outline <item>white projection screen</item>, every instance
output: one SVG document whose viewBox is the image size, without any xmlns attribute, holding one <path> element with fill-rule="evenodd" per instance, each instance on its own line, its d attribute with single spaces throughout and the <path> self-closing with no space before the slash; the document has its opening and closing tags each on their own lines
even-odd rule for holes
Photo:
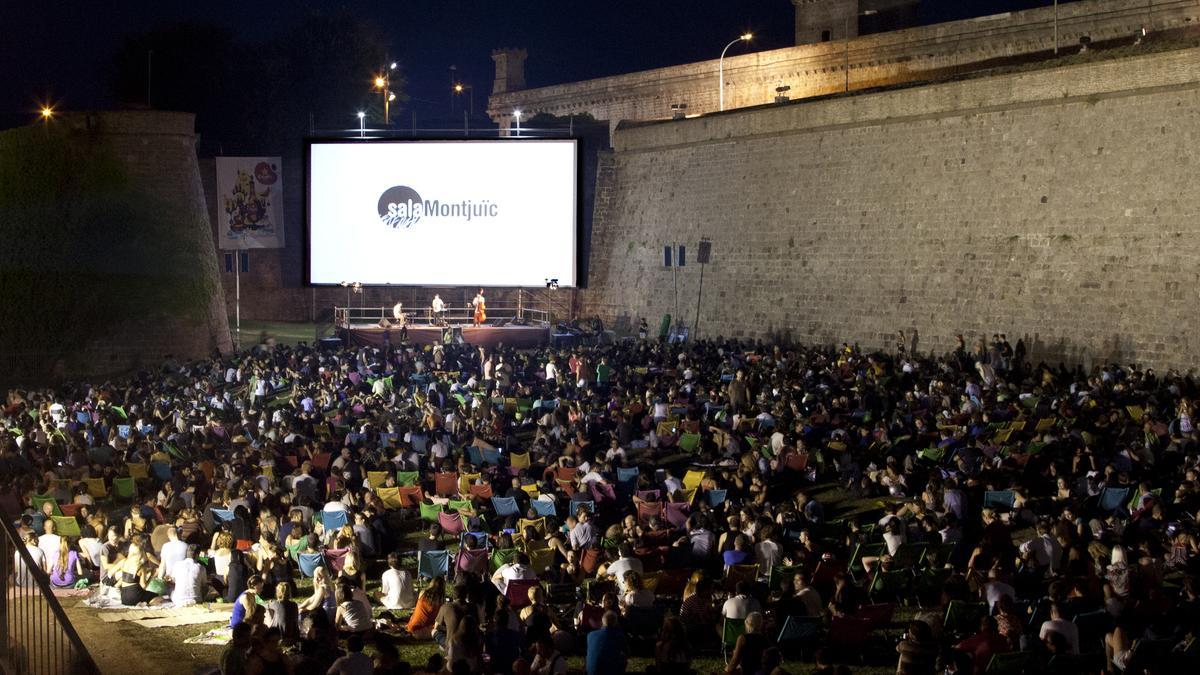
<svg viewBox="0 0 1200 675">
<path fill-rule="evenodd" d="M 546 280 L 556 278 L 561 286 L 576 286 L 578 213 L 578 143 L 575 139 L 497 140 L 332 141 L 312 140 L 308 145 L 308 280 L 315 285 L 355 282 L 370 285 L 471 286 L 544 286 Z"/>
</svg>

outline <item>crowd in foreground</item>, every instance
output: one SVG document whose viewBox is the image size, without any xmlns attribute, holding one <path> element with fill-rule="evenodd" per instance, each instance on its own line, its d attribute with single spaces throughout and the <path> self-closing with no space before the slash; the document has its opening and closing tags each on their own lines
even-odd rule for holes
<svg viewBox="0 0 1200 675">
<path fill-rule="evenodd" d="M 566 673 L 569 658 L 581 657 L 590 675 L 642 670 L 664 674 L 718 671 L 740 674 L 835 673 L 886 660 L 900 673 L 1067 672 L 1187 672 L 1198 664 L 1200 453 L 1192 416 L 1198 387 L 1189 375 L 1117 365 L 1075 370 L 1027 362 L 1023 348 L 997 335 L 939 356 L 866 352 L 849 345 L 818 348 L 728 340 L 677 344 L 641 339 L 563 350 L 478 350 L 467 345 L 331 349 L 264 345 L 243 354 L 163 367 L 122 382 L 9 392 L 0 415 L 0 474 L 7 511 L 28 549 L 15 557 L 17 583 L 96 587 L 95 596 L 130 606 L 231 602 L 231 644 L 221 656 L 221 673 Z"/>
</svg>

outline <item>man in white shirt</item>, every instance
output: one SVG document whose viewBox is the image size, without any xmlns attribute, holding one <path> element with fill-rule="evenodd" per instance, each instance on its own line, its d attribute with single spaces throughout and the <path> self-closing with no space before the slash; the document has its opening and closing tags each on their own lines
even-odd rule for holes
<svg viewBox="0 0 1200 675">
<path fill-rule="evenodd" d="M 207 574 L 205 568 L 195 560 L 198 550 L 197 546 L 190 545 L 186 547 L 185 558 L 174 563 L 169 572 L 169 576 L 174 580 L 174 589 L 171 595 L 171 600 L 175 607 L 195 604 L 203 600 L 206 594 L 207 584 Z"/>
<path fill-rule="evenodd" d="M 187 555 L 188 547 L 187 543 L 180 540 L 178 532 L 176 527 L 172 526 L 167 529 L 168 541 L 164 544 L 160 553 L 160 564 L 158 568 L 158 576 L 165 577 L 175 564 L 185 559 Z"/>
<path fill-rule="evenodd" d="M 548 383 L 556 382 L 558 378 L 558 369 L 554 358 L 552 356 L 545 366 L 545 378 Z"/>
<path fill-rule="evenodd" d="M 400 558 L 398 554 L 392 553 L 388 555 L 389 569 L 383 573 L 381 581 L 381 604 L 388 609 L 399 610 L 413 609 L 416 603 L 411 575 L 401 568 Z"/>
<path fill-rule="evenodd" d="M 763 611 L 760 604 L 750 593 L 751 589 L 749 582 L 739 581 L 735 588 L 735 595 L 726 600 L 722 607 L 722 617 L 730 619 L 745 619 L 750 613 Z"/>
<path fill-rule="evenodd" d="M 1079 634 L 1078 627 L 1072 622 L 1062 618 L 1060 606 L 1056 603 L 1052 603 L 1050 609 L 1050 620 L 1044 621 L 1039 629 L 1039 639 L 1044 640 L 1050 632 L 1058 632 L 1065 638 L 1069 646 L 1071 654 L 1079 654 Z"/>
<path fill-rule="evenodd" d="M 634 557 L 634 553 L 632 545 L 627 542 L 623 542 L 619 548 L 620 558 L 608 566 L 608 574 L 615 577 L 618 585 L 622 594 L 627 592 L 625 581 L 625 573 L 632 571 L 642 574 L 644 570 L 643 565 L 639 558 Z"/>
<path fill-rule="evenodd" d="M 431 304 L 434 320 L 439 323 L 444 322 L 445 302 L 441 299 L 439 294 L 435 294 Z"/>
<path fill-rule="evenodd" d="M 504 564 L 492 575 L 491 580 L 503 596 L 507 593 L 508 582 L 514 580 L 535 580 L 537 576 L 533 569 L 529 567 L 530 561 L 529 557 L 523 552 L 518 552 L 513 555 L 511 562 Z"/>
<path fill-rule="evenodd" d="M 38 539 L 38 548 L 45 554 L 47 566 L 51 566 L 58 560 L 61 538 L 56 532 L 56 524 L 52 519 L 47 518 L 43 525 L 44 533 Z"/>
</svg>

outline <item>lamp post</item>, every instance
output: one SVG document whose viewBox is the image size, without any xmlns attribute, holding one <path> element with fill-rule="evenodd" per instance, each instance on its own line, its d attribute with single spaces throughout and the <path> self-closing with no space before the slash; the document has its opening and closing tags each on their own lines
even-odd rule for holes
<svg viewBox="0 0 1200 675">
<path fill-rule="evenodd" d="M 518 109 L 513 111 L 513 115 L 516 123 L 516 136 L 520 137 L 521 130 L 520 123 L 522 114 L 521 110 Z"/>
<path fill-rule="evenodd" d="M 390 91 L 390 78 L 391 72 L 397 68 L 397 62 L 391 62 L 389 66 L 383 70 L 382 74 L 376 76 L 374 80 L 375 88 L 379 90 L 383 96 L 384 108 L 384 124 L 390 127 L 390 102 L 395 100 L 395 94 Z"/>
<path fill-rule="evenodd" d="M 360 138 L 365 137 L 365 112 L 361 111 L 357 111 L 357 116 L 359 121 L 360 131 Z"/>
<path fill-rule="evenodd" d="M 464 111 L 464 135 L 469 135 L 469 117 L 473 112 L 473 87 L 468 84 L 464 84 L 460 82 L 453 85 L 453 91 L 455 95 L 460 95 L 466 90 L 469 99 L 468 106 Z"/>
<path fill-rule="evenodd" d="M 848 29 L 849 15 L 844 20 L 843 40 L 844 44 L 844 65 L 845 91 L 849 92 L 849 44 L 850 38 Z M 866 10 L 855 15 L 856 22 L 858 17 L 865 16 L 869 16 L 877 14 L 877 10 Z"/>
<path fill-rule="evenodd" d="M 746 33 L 728 43 L 722 51 L 719 60 L 719 110 L 724 111 L 724 90 L 723 61 L 727 51 L 730 47 L 739 42 L 752 40 L 753 35 L 750 33 Z"/>
<path fill-rule="evenodd" d="M 1058 55 L 1058 0 L 1054 0 L 1053 5 L 1053 54 Z"/>
</svg>

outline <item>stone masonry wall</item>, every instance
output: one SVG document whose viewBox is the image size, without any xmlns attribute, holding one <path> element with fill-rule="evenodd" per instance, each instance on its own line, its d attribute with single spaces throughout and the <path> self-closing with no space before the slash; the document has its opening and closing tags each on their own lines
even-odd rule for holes
<svg viewBox="0 0 1200 675">
<path fill-rule="evenodd" d="M 766 108 L 682 121 L 629 125 L 616 131 L 613 155 L 602 162 L 594 218 L 590 288 L 582 293 L 582 312 L 607 318 L 647 316 L 652 324 L 675 307 L 671 270 L 662 267 L 661 246 L 676 240 L 694 251 L 701 236 L 713 239 L 712 263 L 705 268 L 699 336 L 786 337 L 812 343 L 858 342 L 869 349 L 891 347 L 897 328 L 918 336 L 918 350 L 949 351 L 955 334 L 1025 336 L 1032 357 L 1089 364 L 1098 360 L 1134 361 L 1161 367 L 1193 367 L 1198 361 L 1194 314 L 1200 288 L 1200 200 L 1193 188 L 1194 149 L 1200 140 L 1200 50 L 1190 49 L 1126 59 Z M 679 274 L 679 316 L 689 327 L 695 322 L 700 268 L 692 255 Z"/>
<path fill-rule="evenodd" d="M 848 41 L 835 41 L 727 56 L 724 66 L 726 109 L 754 106 L 774 101 L 776 87 L 788 85 L 791 98 L 802 98 L 924 79 L 970 70 L 980 64 L 1038 53 L 1049 53 L 1054 48 L 1054 9 L 1046 7 L 858 37 Z M 671 118 L 671 104 L 687 103 L 687 114 L 703 114 L 718 110 L 718 63 L 717 59 L 596 79 L 495 94 L 489 98 L 488 112 L 505 129 L 511 124 L 512 110 L 520 108 L 527 117 L 542 111 L 561 116 L 586 113 L 599 120 L 647 120 Z M 1061 5 L 1058 9 L 1058 40 L 1062 51 L 1077 52 L 1080 38 L 1088 35 L 1094 42 L 1132 40 L 1143 25 L 1153 32 L 1182 30 L 1200 24 L 1200 4 L 1193 0 L 1155 0 L 1149 3 L 1126 0 L 1092 0 Z"/>
</svg>

